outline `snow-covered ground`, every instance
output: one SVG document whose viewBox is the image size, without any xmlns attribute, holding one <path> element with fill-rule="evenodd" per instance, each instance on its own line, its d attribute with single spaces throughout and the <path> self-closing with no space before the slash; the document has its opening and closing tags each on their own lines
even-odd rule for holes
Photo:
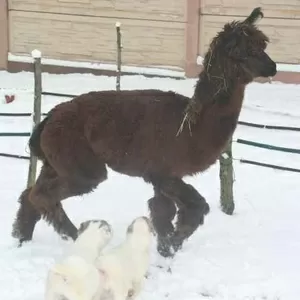
<svg viewBox="0 0 300 300">
<path fill-rule="evenodd" d="M 237 159 L 234 163 L 235 173 L 235 194 L 236 210 L 233 216 L 224 215 L 219 208 L 219 195 L 218 162 L 206 172 L 192 178 L 186 178 L 187 182 L 191 183 L 205 196 L 211 207 L 211 212 L 207 217 L 204 225 L 185 243 L 183 248 L 172 261 L 162 258 L 156 252 L 154 243 L 151 260 L 151 275 L 145 283 L 145 287 L 138 299 L 147 300 L 159 299 L 184 300 L 202 299 L 223 300 L 298 300 L 300 292 L 300 218 L 300 174 L 242 164 Z M 11 226 L 18 207 L 17 199 L 26 184 L 28 161 L 0 157 L 0 197 L 1 201 L 0 220 L 1 235 L 0 242 L 0 291 L 1 299 L 10 300 L 43 300 L 44 284 L 48 268 L 63 253 L 70 242 L 62 241 L 52 229 L 42 221 L 37 225 L 33 241 L 18 249 L 11 235 Z M 95 192 L 89 195 L 69 199 L 64 202 L 65 209 L 76 225 L 89 218 L 105 218 L 113 225 L 115 233 L 113 244 L 118 243 L 124 236 L 127 225 L 134 217 L 147 213 L 147 201 L 152 195 L 152 188 L 141 180 L 132 178 L 110 171 L 108 180 L 99 186 Z M 300 126 L 300 85 L 290 85 L 278 83 L 266 84 L 253 83 L 247 87 L 244 105 L 240 120 L 265 124 L 293 126 Z M 78 94 L 92 90 L 115 89 L 115 78 L 83 74 L 63 75 L 42 74 L 44 91 Z M 33 104 L 33 75 L 25 72 L 14 74 L 0 72 L 0 102 L 4 99 L 4 94 L 16 93 L 16 100 L 10 104 L 0 104 L 0 112 L 31 112 Z M 280 146 L 300 149 L 300 132 L 279 131 L 238 126 L 234 138 L 241 138 Z M 267 150 L 234 143 L 233 153 L 235 158 L 242 158 L 286 166 L 300 169 L 300 155 Z M 121 80 L 121 89 L 148 88 L 159 88 L 163 90 L 174 90 L 188 96 L 192 94 L 195 80 L 182 80 L 154 78 L 150 79 L 142 76 L 124 76 Z M 19 137 L 0 137 L 0 152 L 27 155 L 27 138 Z M 0 117 L 0 132 L 31 131 L 31 118 Z M 46 112 L 56 104 L 67 99 L 45 96 L 43 100 L 42 111 Z M 171 273 L 165 270 L 171 265 Z"/>
</svg>

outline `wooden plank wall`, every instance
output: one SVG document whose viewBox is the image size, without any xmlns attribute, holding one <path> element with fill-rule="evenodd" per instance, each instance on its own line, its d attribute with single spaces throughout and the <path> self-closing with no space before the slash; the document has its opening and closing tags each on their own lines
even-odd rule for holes
<svg viewBox="0 0 300 300">
<path fill-rule="evenodd" d="M 151 66 L 173 66 L 188 69 L 195 69 L 194 53 L 201 55 L 205 53 L 212 38 L 222 27 L 225 23 L 234 19 L 244 19 L 257 5 L 264 8 L 265 17 L 260 23 L 260 27 L 270 38 L 271 42 L 267 50 L 274 60 L 279 63 L 300 64 L 300 0 L 288 0 L 284 2 L 280 0 L 251 0 L 247 1 L 225 0 L 136 0 L 132 1 L 124 0 L 9 0 L 9 51 L 14 54 L 29 54 L 33 48 L 40 48 L 44 56 L 59 59 L 108 63 L 114 63 L 116 55 L 116 43 L 115 22 L 119 20 L 122 24 L 123 42 L 123 63 L 128 65 Z M 201 11 L 198 24 L 191 10 L 186 8 L 199 6 Z M 193 27 L 194 22 L 199 29 Z M 197 1 L 197 5 L 193 2 L 189 1 Z M 195 20 L 189 20 L 189 16 Z"/>
<path fill-rule="evenodd" d="M 199 0 L 201 5 L 201 13 L 199 25 L 199 40 L 198 51 L 199 55 L 203 55 L 207 49 L 212 38 L 222 27 L 225 23 L 234 19 L 242 19 L 248 15 L 254 7 L 261 6 L 264 12 L 265 18 L 259 22 L 259 26 L 269 37 L 271 41 L 268 47 L 268 52 L 277 63 L 289 63 L 300 64 L 300 0 L 289 0 L 285 1 L 277 0 L 255 0 L 247 1 L 225 0 Z"/>
<path fill-rule="evenodd" d="M 7 69 L 7 62 L 8 42 L 8 29 L 7 10 L 7 3 L 5 0 L 1 0 L 3 1 L 0 1 L 0 38 L 1 42 L 0 47 L 0 70 Z"/>
<path fill-rule="evenodd" d="M 136 1 L 118 0 L 9 0 L 9 51 L 14 54 L 28 54 L 35 48 L 39 48 L 45 57 L 60 59 L 83 61 L 93 61 L 105 63 L 115 63 L 116 51 L 116 41 L 115 22 L 119 20 L 122 24 L 123 44 L 123 63 L 129 65 L 149 65 L 158 66 L 162 65 L 184 67 L 185 57 L 185 0 L 170 1 L 166 0 L 142 0 Z"/>
</svg>

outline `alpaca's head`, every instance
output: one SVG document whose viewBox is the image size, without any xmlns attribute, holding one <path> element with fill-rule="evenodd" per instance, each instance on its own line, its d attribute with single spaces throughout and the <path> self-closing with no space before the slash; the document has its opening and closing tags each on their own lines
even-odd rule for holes
<svg viewBox="0 0 300 300">
<path fill-rule="evenodd" d="M 277 73 L 276 64 L 268 55 L 265 51 L 269 40 L 265 34 L 256 27 L 256 22 L 264 17 L 261 8 L 255 8 L 249 16 L 244 21 L 236 21 L 225 24 L 223 29 L 212 41 L 209 50 L 204 59 L 204 68 L 209 75 L 215 76 L 239 78 L 242 82 L 247 83 L 258 77 L 269 77 L 273 76 Z"/>
</svg>

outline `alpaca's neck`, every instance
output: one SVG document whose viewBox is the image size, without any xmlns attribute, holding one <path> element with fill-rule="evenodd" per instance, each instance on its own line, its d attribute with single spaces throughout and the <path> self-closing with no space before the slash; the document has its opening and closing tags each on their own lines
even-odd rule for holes
<svg viewBox="0 0 300 300">
<path fill-rule="evenodd" d="M 214 74 L 209 74 L 204 70 L 200 75 L 198 81 L 196 85 L 194 94 L 193 98 L 198 102 L 202 103 L 202 104 L 215 102 L 227 104 L 230 100 L 234 91 L 240 84 L 237 80 L 233 80 L 230 78 L 226 78 L 226 75 L 219 74 L 213 75 Z"/>
<path fill-rule="evenodd" d="M 237 77 L 233 78 L 228 77 L 225 75 L 214 75 L 214 73 L 207 73 L 205 69 L 200 75 L 197 83 L 195 89 L 194 94 L 187 108 L 188 117 L 191 121 L 195 123 L 199 117 L 202 112 L 204 113 L 207 108 L 214 106 L 219 109 L 226 109 L 226 107 L 230 107 L 233 109 L 240 110 L 243 99 L 244 94 L 245 84 L 240 82 Z"/>
</svg>

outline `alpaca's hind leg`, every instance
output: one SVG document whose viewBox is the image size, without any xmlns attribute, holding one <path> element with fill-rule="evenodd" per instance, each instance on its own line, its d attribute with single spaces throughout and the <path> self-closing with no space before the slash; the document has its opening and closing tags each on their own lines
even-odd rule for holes
<svg viewBox="0 0 300 300">
<path fill-rule="evenodd" d="M 160 193 L 173 200 L 177 204 L 178 208 L 178 218 L 175 231 L 172 237 L 172 245 L 175 252 L 180 248 L 184 240 L 191 236 L 198 226 L 204 222 L 204 217 L 209 211 L 209 206 L 205 200 L 191 185 L 184 183 L 181 179 L 177 178 L 167 178 L 155 182 L 154 185 Z"/>
<path fill-rule="evenodd" d="M 29 195 L 32 189 L 32 187 L 25 189 L 22 193 L 19 200 L 20 204 L 19 210 L 18 210 L 15 222 L 14 221 L 12 232 L 12 236 L 19 239 L 20 243 L 27 241 L 32 239 L 32 236 L 35 225 L 40 219 L 41 217 L 39 213 L 33 206 L 30 202 L 29 199 Z"/>
<path fill-rule="evenodd" d="M 43 166 L 36 182 L 31 188 L 25 190 L 20 197 L 20 207 L 15 221 L 13 225 L 13 237 L 18 238 L 20 243 L 31 240 L 36 223 L 40 218 L 42 216 L 49 220 L 49 216 L 51 213 L 55 215 L 54 218 L 58 219 L 60 223 L 64 223 L 70 235 L 76 237 L 76 227 L 71 222 L 65 214 L 59 202 L 63 196 L 69 197 L 67 193 L 68 189 L 67 185 L 59 179 L 55 171 L 47 164 L 43 165 Z M 56 201 L 57 197 L 59 201 Z"/>
<path fill-rule="evenodd" d="M 74 178 L 67 178 L 58 176 L 55 170 L 50 165 L 45 164 L 42 169 L 38 178 L 30 193 L 29 198 L 30 203 L 33 208 L 54 227 L 55 231 L 59 233 L 62 236 L 67 236 L 73 239 L 77 239 L 77 229 L 70 220 L 66 214 L 60 202 L 61 201 L 69 197 L 83 194 L 92 191 L 98 184 L 100 182 L 106 179 L 107 173 L 105 166 L 103 164 L 102 178 L 85 180 L 78 180 Z M 26 226 L 25 228 L 23 219 L 26 219 L 31 217 L 26 215 L 21 218 L 19 213 L 13 228 L 18 228 L 16 237 L 21 241 L 26 237 L 26 241 L 32 239 L 32 233 L 34 229 L 34 225 L 32 226 L 30 235 L 26 233 Z"/>
<path fill-rule="evenodd" d="M 46 219 L 48 223 L 52 225 L 56 232 L 63 237 L 71 237 L 74 241 L 77 237 L 77 229 L 70 220 L 66 214 L 60 202 L 69 197 L 86 194 L 96 188 L 99 183 L 107 178 L 107 171 L 105 166 L 103 163 L 102 169 L 98 168 L 98 178 L 80 178 L 80 180 L 76 177 L 62 177 L 58 176 L 51 166 L 45 166 L 44 172 L 38 179 L 35 186 L 33 188 L 30 199 L 34 206 L 42 215 Z"/>
<path fill-rule="evenodd" d="M 171 255 L 170 251 L 171 241 L 170 239 L 174 232 L 174 227 L 172 221 L 176 214 L 176 207 L 173 201 L 169 198 L 161 194 L 156 193 L 154 197 L 149 200 L 148 201 L 149 208 L 150 212 L 150 216 L 155 230 L 157 234 L 157 250 L 161 255 L 166 257 Z"/>
</svg>

